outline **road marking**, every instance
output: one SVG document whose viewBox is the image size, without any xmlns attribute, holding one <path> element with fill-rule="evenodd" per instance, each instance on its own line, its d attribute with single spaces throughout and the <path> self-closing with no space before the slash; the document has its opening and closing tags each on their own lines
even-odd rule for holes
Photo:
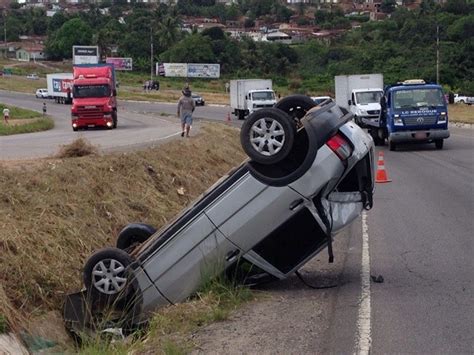
<svg viewBox="0 0 474 355">
<path fill-rule="evenodd" d="M 361 292 L 359 304 L 359 308 L 357 326 L 356 351 L 357 354 L 369 354 L 371 346 L 371 306 L 370 283 L 370 266 L 369 243 L 369 239 L 367 223 L 367 215 L 365 211 L 362 214 L 362 254 L 361 277 Z"/>
</svg>

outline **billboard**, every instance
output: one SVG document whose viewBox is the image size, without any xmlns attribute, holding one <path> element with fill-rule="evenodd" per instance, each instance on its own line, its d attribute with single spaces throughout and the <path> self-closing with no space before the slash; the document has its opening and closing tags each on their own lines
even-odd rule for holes
<svg viewBox="0 0 474 355">
<path fill-rule="evenodd" d="M 187 73 L 188 71 L 188 77 L 199 78 L 219 78 L 220 76 L 220 64 L 200 64 L 189 63 Z"/>
<path fill-rule="evenodd" d="M 84 64 L 99 64 L 99 50 L 98 46 L 84 46 L 75 45 L 73 48 L 73 65 Z"/>
<path fill-rule="evenodd" d="M 129 71 L 133 69 L 133 62 L 132 58 L 109 57 L 108 57 L 106 59 L 106 63 L 111 64 L 114 66 L 115 70 L 120 70 Z"/>
<path fill-rule="evenodd" d="M 200 78 L 220 78 L 220 64 L 208 63 L 157 63 L 156 68 L 156 75 L 168 77 L 177 77 Z"/>
</svg>

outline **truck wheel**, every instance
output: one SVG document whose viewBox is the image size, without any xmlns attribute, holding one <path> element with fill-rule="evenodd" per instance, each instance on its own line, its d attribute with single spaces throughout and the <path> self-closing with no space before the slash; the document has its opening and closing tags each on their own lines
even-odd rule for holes
<svg viewBox="0 0 474 355">
<path fill-rule="evenodd" d="M 112 127 L 113 129 L 117 128 L 117 123 L 118 119 L 117 117 L 117 113 L 115 110 L 112 114 L 113 123 L 113 127 Z"/>
<path fill-rule="evenodd" d="M 436 149 L 440 150 L 443 149 L 444 140 L 442 139 L 437 139 L 439 140 L 435 140 L 435 145 Z"/>
<path fill-rule="evenodd" d="M 306 115 L 307 111 L 316 106 L 315 102 L 307 96 L 303 95 L 292 95 L 284 98 L 277 102 L 273 107 L 283 111 L 287 114 L 294 120 L 297 122 Z"/>
<path fill-rule="evenodd" d="M 394 141 L 389 140 L 389 150 L 392 151 L 396 151 L 396 143 L 392 142 Z"/>
<path fill-rule="evenodd" d="M 268 165 L 276 163 L 284 159 L 289 153 L 293 145 L 296 130 L 292 121 L 287 114 L 278 109 L 272 108 L 265 108 L 252 113 L 247 119 L 242 126 L 240 134 L 241 143 L 244 150 L 251 159 L 255 162 Z"/>
<path fill-rule="evenodd" d="M 129 251 L 138 245 L 146 241 L 152 235 L 156 232 L 156 228 L 144 223 L 130 223 L 122 229 L 117 238 L 116 247 L 122 250 Z"/>
<path fill-rule="evenodd" d="M 124 251 L 116 248 L 104 248 L 99 250 L 89 257 L 84 267 L 83 275 L 84 283 L 89 293 L 92 302 L 103 301 L 109 304 L 118 299 L 126 296 L 126 290 L 129 282 L 128 277 L 128 272 L 127 268 L 133 261 L 132 257 Z"/>
</svg>

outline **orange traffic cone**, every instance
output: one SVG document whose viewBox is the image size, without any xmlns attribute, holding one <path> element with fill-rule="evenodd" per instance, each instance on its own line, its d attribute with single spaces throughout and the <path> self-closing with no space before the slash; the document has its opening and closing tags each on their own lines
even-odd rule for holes
<svg viewBox="0 0 474 355">
<path fill-rule="evenodd" d="M 375 182 L 378 183 L 385 183 L 393 181 L 389 179 L 388 178 L 385 168 L 384 159 L 384 154 L 383 152 L 379 152 L 379 154 L 377 166 L 376 178 Z"/>
</svg>

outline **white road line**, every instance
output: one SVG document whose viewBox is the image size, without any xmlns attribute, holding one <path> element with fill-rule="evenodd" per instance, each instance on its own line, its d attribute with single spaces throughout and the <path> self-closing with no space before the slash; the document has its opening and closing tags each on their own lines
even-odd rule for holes
<svg viewBox="0 0 474 355">
<path fill-rule="evenodd" d="M 361 277 L 361 291 L 358 316 L 357 327 L 356 350 L 356 354 L 369 354 L 371 347 L 371 305 L 370 282 L 370 266 L 369 243 L 369 239 L 367 223 L 367 215 L 365 211 L 362 214 L 362 254 Z"/>
</svg>

